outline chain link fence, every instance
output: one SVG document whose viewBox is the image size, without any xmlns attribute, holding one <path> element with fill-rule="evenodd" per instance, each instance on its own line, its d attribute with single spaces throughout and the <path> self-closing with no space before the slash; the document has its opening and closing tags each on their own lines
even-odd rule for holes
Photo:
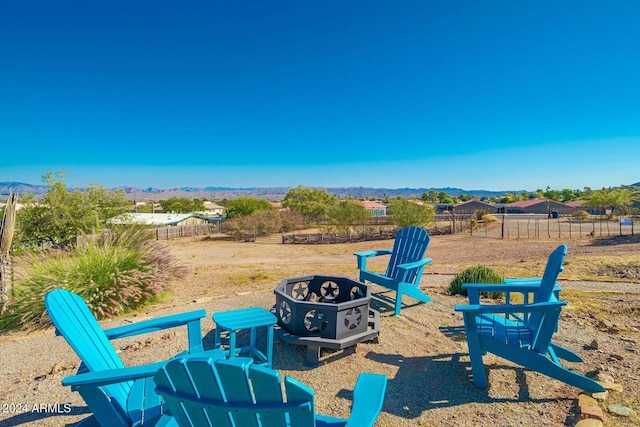
<svg viewBox="0 0 640 427">
<path fill-rule="evenodd" d="M 524 238 L 565 238 L 563 239 L 594 237 L 603 237 L 633 235 L 638 232 L 633 227 L 638 218 L 628 217 L 612 219 L 605 217 L 593 217 L 583 220 L 572 217 L 550 217 L 546 215 L 530 214 L 496 214 L 497 222 L 476 222 L 470 217 L 464 221 L 458 220 L 460 222 L 465 222 L 466 226 L 460 225 L 455 232 L 468 232 L 475 236 L 501 239 Z"/>
</svg>

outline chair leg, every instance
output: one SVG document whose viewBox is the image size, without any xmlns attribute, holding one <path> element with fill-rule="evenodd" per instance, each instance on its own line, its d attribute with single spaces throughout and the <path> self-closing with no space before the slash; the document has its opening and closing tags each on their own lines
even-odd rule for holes
<svg viewBox="0 0 640 427">
<path fill-rule="evenodd" d="M 396 293 L 396 305 L 395 310 L 393 314 L 395 316 L 400 316 L 400 310 L 402 307 L 402 292 L 399 288 L 398 291 Z"/>
<path fill-rule="evenodd" d="M 561 366 L 554 363 L 549 359 L 543 356 L 540 356 L 540 360 L 532 370 L 539 372 L 545 375 L 581 389 L 588 392 L 604 392 L 605 388 L 593 379 L 569 370 Z"/>
<path fill-rule="evenodd" d="M 560 358 L 567 361 L 574 362 L 584 362 L 584 360 L 578 355 L 572 351 L 555 343 L 551 342 L 549 349 L 550 351 L 554 351 L 556 358 Z"/>
<path fill-rule="evenodd" d="M 464 319 L 465 331 L 469 352 L 474 385 L 479 388 L 488 388 L 488 383 L 483 361 L 483 354 L 487 354 L 481 347 L 480 342 L 480 338 L 477 332 L 477 323 L 474 315 L 469 313 L 464 313 Z"/>
</svg>

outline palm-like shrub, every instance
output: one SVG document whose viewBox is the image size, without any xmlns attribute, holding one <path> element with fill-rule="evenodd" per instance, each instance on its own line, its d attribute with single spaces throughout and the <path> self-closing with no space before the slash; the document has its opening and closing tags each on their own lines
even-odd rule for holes
<svg viewBox="0 0 640 427">
<path fill-rule="evenodd" d="M 7 306 L 6 311 L 0 318 L 0 329 L 15 327 L 43 327 L 50 324 L 44 305 L 44 295 L 52 289 L 64 288 L 81 295 L 98 318 L 112 317 L 135 309 L 156 299 L 172 280 L 183 277 L 187 270 L 171 254 L 168 247 L 154 239 L 147 229 L 136 226 L 131 226 L 106 234 L 93 242 L 82 243 L 68 250 L 56 250 L 24 255 L 17 263 L 25 268 L 14 287 L 15 297 Z"/>
<path fill-rule="evenodd" d="M 479 264 L 466 269 L 457 275 L 450 284 L 448 293 L 452 295 L 459 294 L 467 297 L 467 293 L 466 289 L 462 289 L 462 283 L 491 283 L 498 284 L 503 283 L 503 278 L 496 272 L 487 266 Z M 503 293 L 495 292 L 490 292 L 488 293 L 482 293 L 482 295 L 492 298 L 500 298 Z"/>
</svg>

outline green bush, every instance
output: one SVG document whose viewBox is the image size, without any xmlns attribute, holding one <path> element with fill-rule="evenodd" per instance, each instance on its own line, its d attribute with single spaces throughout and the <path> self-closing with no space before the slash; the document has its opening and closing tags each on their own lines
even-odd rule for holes
<svg viewBox="0 0 640 427">
<path fill-rule="evenodd" d="M 6 311 L 0 318 L 0 330 L 18 327 L 36 328 L 48 326 L 50 322 L 44 307 L 44 296 L 48 291 L 58 288 L 65 288 L 80 295 L 99 319 L 118 315 L 138 308 L 156 299 L 172 280 L 183 277 L 187 270 L 171 254 L 168 247 L 154 239 L 149 231 L 138 226 L 133 226 L 103 234 L 97 241 L 82 243 L 68 250 L 54 250 L 23 255 L 16 263 L 24 267 L 24 272 L 14 286 L 14 299 L 6 306 Z"/>
<path fill-rule="evenodd" d="M 477 265 L 468 268 L 457 275 L 449 285 L 449 294 L 453 295 L 457 294 L 467 296 L 467 291 L 461 287 L 463 283 L 494 283 L 499 284 L 503 283 L 503 278 L 496 272 L 490 268 L 484 265 Z M 493 299 L 502 297 L 502 293 L 496 292 L 492 292 L 490 293 L 482 293 L 482 295 Z"/>
<path fill-rule="evenodd" d="M 477 209 L 474 213 L 475 216 L 477 220 L 482 220 L 483 216 L 486 215 L 486 211 L 482 209 Z"/>
</svg>

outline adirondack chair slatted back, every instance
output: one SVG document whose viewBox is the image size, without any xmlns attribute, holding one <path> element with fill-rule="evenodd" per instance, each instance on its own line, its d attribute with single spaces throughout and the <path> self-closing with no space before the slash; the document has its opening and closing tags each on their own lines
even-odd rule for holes
<svg viewBox="0 0 640 427">
<path fill-rule="evenodd" d="M 314 426 L 313 391 L 302 384 L 290 378 L 285 378 L 285 386 L 287 401 L 284 400 L 279 374 L 270 368 L 252 365 L 252 359 L 242 357 L 214 360 L 200 356 L 172 360 L 155 374 L 154 380 L 156 384 L 156 392 L 164 397 L 170 412 L 175 418 L 179 426 L 240 426 L 247 427 Z"/>
<path fill-rule="evenodd" d="M 398 265 L 415 262 L 421 260 L 424 256 L 430 241 L 430 236 L 425 230 L 419 227 L 406 227 L 399 230 L 395 238 L 394 245 L 385 276 L 395 279 L 399 279 L 412 284 L 417 274 L 417 270 L 412 270 L 407 273 L 409 277 L 401 278 L 398 277 Z"/>
<path fill-rule="evenodd" d="M 567 251 L 567 245 L 560 245 L 549 256 L 541 281 L 539 289 L 534 296 L 534 303 L 541 302 L 547 302 L 555 300 L 554 288 L 559 275 L 564 270 L 564 261 Z M 551 313 L 545 314 L 545 324 L 542 323 L 543 319 L 543 313 L 539 312 L 534 312 L 529 315 L 527 322 L 528 327 L 534 334 L 532 345 L 534 351 L 545 352 L 551 339 L 557 323 L 557 318 L 551 320 Z M 557 316 L 559 319 L 561 309 L 557 309 Z"/>
<path fill-rule="evenodd" d="M 100 371 L 125 368 L 123 363 L 101 328 L 96 319 L 82 298 L 75 294 L 63 289 L 56 289 L 48 293 L 45 297 L 45 307 L 58 333 L 63 336 L 81 360 L 84 366 L 90 371 Z M 126 416 L 126 404 L 133 382 L 126 382 L 105 386 L 103 389 L 119 412 Z"/>
</svg>

